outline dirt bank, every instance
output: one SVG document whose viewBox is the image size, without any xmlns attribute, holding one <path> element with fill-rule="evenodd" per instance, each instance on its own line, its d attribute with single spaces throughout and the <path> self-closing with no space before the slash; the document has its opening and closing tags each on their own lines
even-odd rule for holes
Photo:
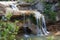
<svg viewBox="0 0 60 40">
<path fill-rule="evenodd" d="M 56 32 L 60 31 L 60 21 L 56 21 L 58 22 L 52 23 L 52 22 L 47 24 L 47 30 L 51 32 Z"/>
</svg>

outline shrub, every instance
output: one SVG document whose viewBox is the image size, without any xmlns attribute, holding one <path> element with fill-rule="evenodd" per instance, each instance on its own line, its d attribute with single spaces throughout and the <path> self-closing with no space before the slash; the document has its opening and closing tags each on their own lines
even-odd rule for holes
<svg viewBox="0 0 60 40">
<path fill-rule="evenodd" d="M 19 27 L 16 25 L 16 22 L 13 22 L 13 23 L 9 21 L 12 15 L 12 13 L 9 12 L 9 13 L 8 13 L 5 15 L 6 19 L 9 19 L 7 21 L 3 21 L 3 19 L 2 20 L 0 20 L 0 40 L 17 40 L 15 39 L 17 32 L 18 31 Z M 5 18 L 4 19 L 5 19 Z"/>
<path fill-rule="evenodd" d="M 56 12 L 55 12 L 51 10 L 52 4 L 44 2 L 44 14 L 47 16 L 45 17 L 49 17 L 47 18 L 53 21 L 56 21 Z"/>
<path fill-rule="evenodd" d="M 15 23 L 9 22 L 0 21 L 0 40 L 14 40 L 18 30 L 18 27 Z"/>
</svg>

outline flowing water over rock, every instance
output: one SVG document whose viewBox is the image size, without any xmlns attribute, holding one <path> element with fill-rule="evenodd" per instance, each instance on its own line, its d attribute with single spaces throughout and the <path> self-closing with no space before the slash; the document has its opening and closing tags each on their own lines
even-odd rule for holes
<svg viewBox="0 0 60 40">
<path fill-rule="evenodd" d="M 42 26 L 41 24 L 42 29 L 40 28 L 38 28 L 38 35 L 39 33 L 43 35 L 43 32 L 46 36 L 49 32 L 47 30 L 45 20 L 44 16 L 41 14 L 39 13 L 41 12 L 36 12 L 35 10 L 35 15 L 37 23 L 37 27 L 39 27 L 39 22 L 43 21 L 42 22 Z M 41 19 L 42 19 L 42 20 L 41 21 Z"/>
<path fill-rule="evenodd" d="M 47 30 L 45 21 L 44 14 L 43 16 L 40 12 L 36 11 L 34 11 L 32 12 L 34 17 L 35 17 L 36 21 L 37 25 L 36 23 L 36 28 L 37 34 L 35 35 L 39 36 L 48 35 L 49 32 Z M 24 35 L 25 37 L 29 37 L 28 32 L 25 30 L 27 30 L 26 27 L 31 27 L 32 28 L 33 27 L 31 23 L 32 22 L 27 21 L 29 23 L 26 23 L 26 17 L 25 11 L 22 11 L 23 16 L 24 16 L 23 20 L 24 24 L 23 22 L 24 25 L 23 25 L 25 33 Z M 16 10 L 20 11 L 19 10 L 15 4 L 12 4 L 10 5 L 13 10 L 18 11 Z M 2 18 L 4 18 L 3 16 Z M 30 15 L 29 14 L 29 16 L 30 16 Z M 29 18 L 29 20 L 30 20 L 30 19 Z"/>
</svg>

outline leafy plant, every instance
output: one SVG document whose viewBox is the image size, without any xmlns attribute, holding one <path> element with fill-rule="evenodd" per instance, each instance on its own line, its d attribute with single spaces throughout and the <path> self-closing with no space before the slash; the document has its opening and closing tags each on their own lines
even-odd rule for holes
<svg viewBox="0 0 60 40">
<path fill-rule="evenodd" d="M 6 22 L 0 21 L 0 40 L 15 40 L 15 37 L 19 28 L 15 23 L 10 22 Z"/>
<path fill-rule="evenodd" d="M 12 15 L 12 13 L 11 12 L 7 12 L 5 15 L 6 19 L 9 19 L 5 22 L 2 20 L 0 20 L 0 40 L 17 40 L 15 39 L 18 29 L 20 28 L 15 24 L 18 22 L 13 22 L 13 23 L 9 21 Z"/>
<path fill-rule="evenodd" d="M 55 12 L 51 10 L 52 4 L 44 2 L 44 8 L 45 6 L 44 11 L 44 15 L 45 13 L 46 17 L 49 17 L 47 18 L 53 21 L 57 20 L 56 19 L 56 12 Z"/>
</svg>

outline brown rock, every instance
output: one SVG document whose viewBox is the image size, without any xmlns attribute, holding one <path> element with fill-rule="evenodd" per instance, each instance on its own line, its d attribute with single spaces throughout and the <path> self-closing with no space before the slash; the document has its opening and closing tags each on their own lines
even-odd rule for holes
<svg viewBox="0 0 60 40">
<path fill-rule="evenodd" d="M 0 15 L 4 14 L 5 12 L 5 10 L 6 6 L 1 4 L 0 5 Z"/>
<path fill-rule="evenodd" d="M 36 25 L 32 24 L 32 25 L 33 26 L 29 27 L 32 31 L 32 34 L 37 34 L 37 29 Z"/>
<path fill-rule="evenodd" d="M 53 35 L 59 36 L 60 35 L 60 31 L 58 31 L 58 32 Z"/>
</svg>

